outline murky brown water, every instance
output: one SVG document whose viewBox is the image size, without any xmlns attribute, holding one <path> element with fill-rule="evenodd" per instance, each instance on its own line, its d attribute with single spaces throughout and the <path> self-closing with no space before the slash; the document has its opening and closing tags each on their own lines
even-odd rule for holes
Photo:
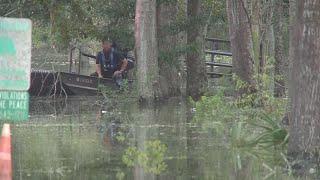
<svg viewBox="0 0 320 180">
<path fill-rule="evenodd" d="M 271 177 L 267 179 L 288 179 L 280 172 L 275 169 L 264 167 L 258 159 L 241 159 L 242 165 L 240 170 L 235 162 L 238 156 L 226 146 L 225 140 L 217 137 L 213 131 L 201 128 L 190 122 L 190 111 L 185 102 L 178 99 L 171 100 L 154 107 L 140 107 L 133 101 L 118 101 L 110 100 L 102 104 L 101 97 L 74 97 L 67 100 L 50 101 L 43 99 L 32 100 L 30 110 L 30 121 L 14 124 L 12 128 L 14 179 L 28 179 L 32 180 L 55 179 L 97 180 L 104 179 L 188 179 L 261 179 Z M 140 155 L 136 162 L 131 166 L 124 162 L 123 158 L 128 148 L 133 147 L 142 152 L 149 148 L 147 142 L 159 142 L 167 148 L 162 159 L 157 153 L 146 155 L 144 160 L 150 162 L 146 167 L 139 159 L 145 157 Z M 160 160 L 165 165 L 165 169 L 158 168 Z M 159 149 L 155 146 L 151 151 L 155 152 Z M 152 169 L 153 165 L 157 170 Z"/>
<path fill-rule="evenodd" d="M 141 107 L 133 100 L 129 98 L 120 100 L 112 99 L 107 100 L 102 97 L 70 97 L 66 99 L 49 100 L 45 98 L 32 98 L 30 104 L 30 121 L 17 123 L 12 125 L 13 167 L 13 177 L 17 180 L 62 180 L 66 179 L 83 180 L 125 179 L 148 180 L 156 179 L 167 180 L 203 179 L 228 180 L 293 179 L 292 175 L 288 176 L 284 169 L 269 162 L 265 162 L 255 157 L 250 156 L 246 151 L 233 148 L 224 136 L 217 136 L 215 127 L 204 127 L 200 124 L 194 124 L 192 120 L 192 109 L 187 106 L 185 101 L 180 99 L 173 99 L 151 107 Z M 45 69 L 68 69 L 65 62 L 54 66 L 49 62 L 32 65 L 35 67 L 41 67 Z M 82 70 L 82 74 L 87 74 L 94 69 L 92 65 Z"/>
</svg>

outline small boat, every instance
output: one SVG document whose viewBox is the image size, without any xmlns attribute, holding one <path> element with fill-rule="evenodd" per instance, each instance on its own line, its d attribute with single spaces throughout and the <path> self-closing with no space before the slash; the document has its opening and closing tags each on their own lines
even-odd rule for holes
<svg viewBox="0 0 320 180">
<path fill-rule="evenodd" d="M 95 58 L 95 56 L 86 54 L 80 51 L 80 55 L 78 63 L 73 61 L 72 57 L 73 51 L 77 48 L 72 48 L 70 52 L 69 63 L 69 72 L 59 72 L 44 70 L 31 70 L 31 81 L 29 91 L 30 96 L 54 96 L 77 95 L 95 95 L 99 94 L 100 90 L 104 89 L 116 90 L 120 88 L 112 78 L 99 78 L 94 76 L 80 75 L 80 65 L 81 55 L 87 56 L 91 58 Z M 75 68 L 76 64 L 78 64 L 78 74 L 71 70 Z M 131 88 L 132 80 L 128 80 L 129 87 Z"/>
<path fill-rule="evenodd" d="M 100 78 L 91 76 L 81 75 L 73 73 L 62 72 L 58 72 L 43 70 L 32 70 L 31 75 L 31 83 L 29 93 L 32 96 L 54 96 L 77 95 L 98 95 L 101 88 L 105 88 L 115 90 L 120 89 L 112 78 Z M 130 83 L 133 81 L 129 81 Z"/>
</svg>

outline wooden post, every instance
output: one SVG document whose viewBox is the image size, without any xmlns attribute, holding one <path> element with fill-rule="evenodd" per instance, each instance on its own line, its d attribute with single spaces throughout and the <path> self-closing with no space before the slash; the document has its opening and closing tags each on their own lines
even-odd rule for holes
<svg viewBox="0 0 320 180">
<path fill-rule="evenodd" d="M 81 66 L 81 60 L 82 56 L 81 51 L 82 53 L 82 48 L 80 45 L 79 50 L 79 54 L 78 67 L 78 74 L 80 74 Z"/>
<path fill-rule="evenodd" d="M 212 43 L 213 47 L 212 45 L 212 51 L 214 51 L 218 49 L 217 46 L 218 48 L 218 42 L 213 40 Z M 211 62 L 214 63 L 215 61 L 214 62 L 215 54 L 211 54 Z M 214 70 L 214 66 L 211 66 L 211 72 L 215 71 Z"/>
<path fill-rule="evenodd" d="M 72 58 L 73 54 L 73 49 L 75 48 L 71 46 L 69 54 L 69 73 L 71 73 L 73 62 Z"/>
</svg>

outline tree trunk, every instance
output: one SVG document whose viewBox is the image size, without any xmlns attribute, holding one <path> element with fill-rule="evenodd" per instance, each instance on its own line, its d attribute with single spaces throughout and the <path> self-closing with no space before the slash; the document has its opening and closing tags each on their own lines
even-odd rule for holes
<svg viewBox="0 0 320 180">
<path fill-rule="evenodd" d="M 294 48 L 296 45 L 295 43 L 293 34 L 294 30 L 294 25 L 296 21 L 296 17 L 295 14 L 297 6 L 296 1 L 297 0 L 290 0 L 289 3 L 289 40 L 289 54 L 288 65 L 289 63 L 288 72 L 289 76 L 288 81 L 291 82 L 294 80 L 291 77 L 293 65 L 294 53 Z M 290 93 L 293 91 L 289 90 L 294 88 L 295 87 L 290 85 L 292 85 L 292 83 L 288 83 L 289 93 L 289 100 L 292 99 L 293 95 Z M 289 124 L 291 119 L 292 118 L 289 118 Z M 288 114 L 290 114 L 289 112 Z"/>
<path fill-rule="evenodd" d="M 237 95 L 241 95 L 245 93 L 249 93 L 254 92 L 256 88 L 256 84 L 254 78 L 253 79 L 254 71 L 253 48 L 251 29 L 248 12 L 245 6 L 246 2 L 243 0 L 227 0 L 227 10 L 229 22 L 229 32 L 231 44 L 231 49 L 233 57 L 233 71 L 238 77 L 248 85 L 246 88 L 240 89 Z"/>
<path fill-rule="evenodd" d="M 201 0 L 188 0 L 187 9 L 188 15 L 188 19 L 190 23 L 187 32 L 187 42 L 189 49 L 187 56 L 187 95 L 192 97 L 194 100 L 198 100 L 202 96 L 205 91 L 207 87 L 207 78 L 203 51 L 204 39 L 201 35 L 203 29 L 202 24 L 199 20 L 199 18 L 201 15 Z"/>
<path fill-rule="evenodd" d="M 260 84 L 262 81 L 262 77 L 267 71 L 267 66 L 266 68 L 267 63 L 268 51 L 269 42 L 268 35 L 270 32 L 272 24 L 273 9 L 272 8 L 272 1 L 265 1 L 261 2 L 260 0 L 259 13 L 260 18 L 259 37 L 259 42 L 258 47 L 259 45 L 259 57 L 258 55 L 259 63 L 258 72 L 260 77 L 259 78 Z"/>
<path fill-rule="evenodd" d="M 292 121 L 290 124 L 290 128 L 289 153 L 294 156 L 300 153 L 312 153 L 315 149 L 320 147 L 320 66 L 320 25 L 319 21 L 320 15 L 320 1 L 308 0 L 299 0 L 297 3 L 296 20 L 293 27 L 293 31 L 291 35 L 293 38 L 293 46 L 289 47 L 294 49 L 292 51 L 294 54 L 292 71 L 291 75 L 292 83 L 290 87 L 291 101 L 291 113 Z"/>
<path fill-rule="evenodd" d="M 163 97 L 170 97 L 177 96 L 181 95 L 181 68 L 181 62 L 179 62 L 179 58 L 176 54 L 174 50 L 178 46 L 180 42 L 178 34 L 171 34 L 167 29 L 171 23 L 173 23 L 176 19 L 178 14 L 177 7 L 177 2 L 169 2 L 167 3 L 163 3 L 157 6 L 157 25 L 158 39 L 159 59 L 158 63 L 160 72 L 160 85 L 161 93 Z"/>
<path fill-rule="evenodd" d="M 137 59 L 137 72 L 138 90 L 139 96 L 141 101 L 152 101 L 159 97 L 158 88 L 159 90 L 159 80 L 158 57 L 157 47 L 156 30 L 156 0 L 137 0 L 136 3 L 135 29 L 135 43 Z"/>
<path fill-rule="evenodd" d="M 257 72 L 260 74 L 262 71 L 262 66 L 261 68 L 262 63 L 260 60 L 262 56 L 261 51 L 261 34 L 262 36 L 261 29 L 262 24 L 261 17 L 261 6 L 263 6 L 261 0 L 252 0 L 251 2 L 247 2 L 249 3 L 246 8 L 248 13 L 251 12 L 250 15 L 251 18 L 249 23 L 251 23 L 252 41 L 253 46 L 253 50 L 252 57 L 255 63 L 260 65 L 257 68 Z"/>
<path fill-rule="evenodd" d="M 284 21 L 283 12 L 284 10 L 283 5 L 284 7 L 283 1 L 275 0 L 273 2 L 273 24 L 275 40 L 274 42 L 275 54 L 274 56 L 275 60 L 275 83 L 274 88 L 275 86 L 274 93 L 275 97 L 285 97 L 285 62 L 286 60 L 285 55 L 285 51 L 284 36 L 283 38 L 284 32 Z"/>
</svg>

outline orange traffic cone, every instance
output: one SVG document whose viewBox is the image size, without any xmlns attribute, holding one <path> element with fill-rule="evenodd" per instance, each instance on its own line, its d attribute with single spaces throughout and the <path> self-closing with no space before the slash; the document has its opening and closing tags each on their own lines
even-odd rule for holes
<svg viewBox="0 0 320 180">
<path fill-rule="evenodd" d="M 3 126 L 2 133 L 0 141 L 0 180 L 11 180 L 12 178 L 12 171 L 11 152 L 11 142 L 10 129 L 10 125 L 8 124 L 4 124 Z"/>
</svg>

